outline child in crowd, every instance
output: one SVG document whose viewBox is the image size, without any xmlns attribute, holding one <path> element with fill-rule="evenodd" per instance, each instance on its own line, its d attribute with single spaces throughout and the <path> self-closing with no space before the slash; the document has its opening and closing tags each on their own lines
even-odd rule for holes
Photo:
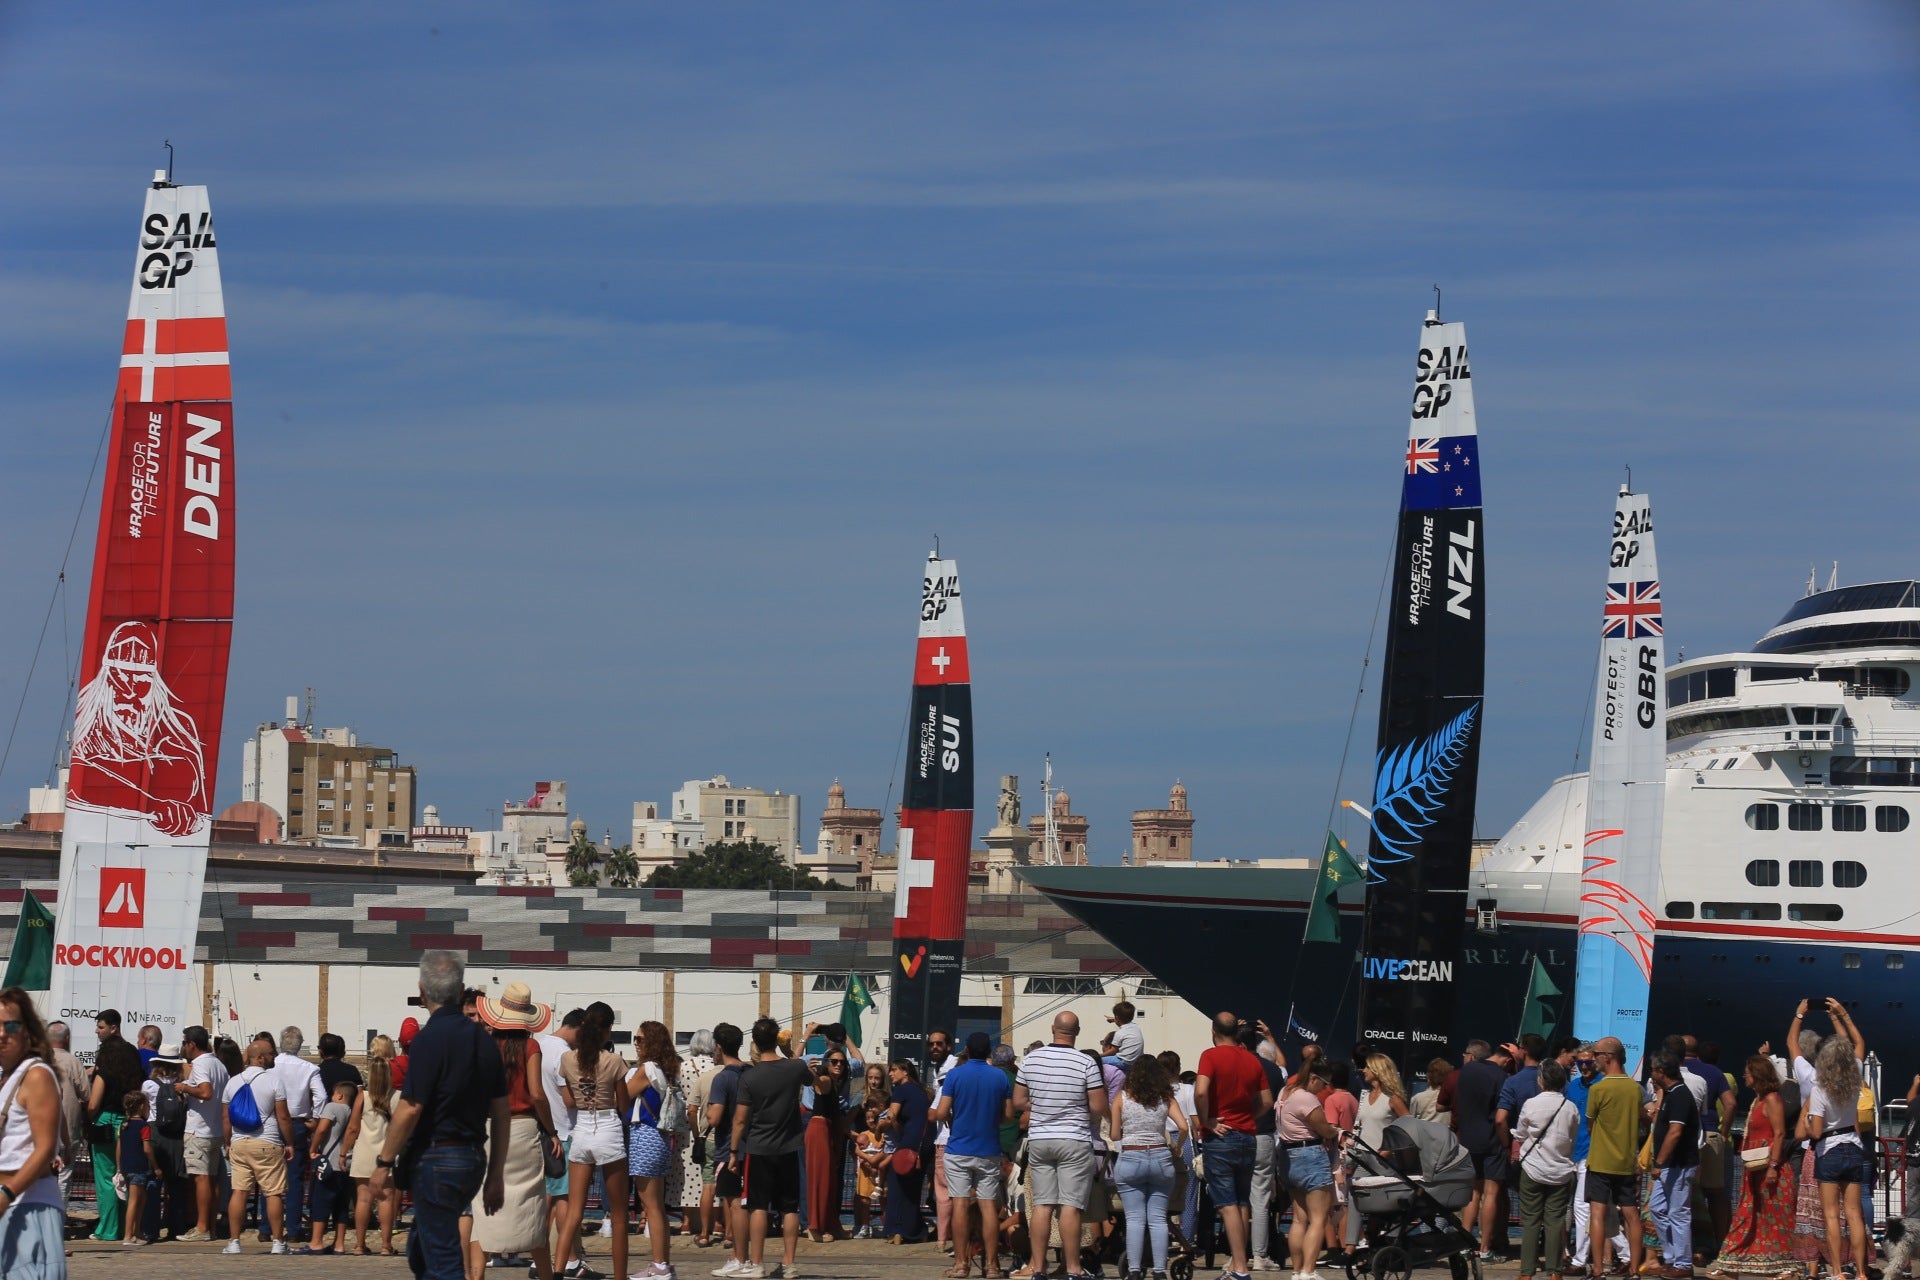
<svg viewBox="0 0 1920 1280">
<path fill-rule="evenodd" d="M 858 1160 L 856 1175 L 855 1219 L 856 1237 L 871 1237 L 874 1233 L 874 1224 L 882 1219 L 886 1164 L 892 1150 L 892 1138 L 883 1138 L 879 1130 L 879 1121 L 883 1108 L 869 1105 L 864 1113 L 864 1129 L 855 1136 Z"/>
<path fill-rule="evenodd" d="M 311 1255 L 346 1254 L 346 1230 L 355 1209 L 355 1189 L 345 1161 L 343 1145 L 358 1090 L 352 1082 L 342 1080 L 335 1085 L 329 1101 L 315 1118 L 309 1138 L 309 1166 L 313 1180 L 310 1196 L 311 1239 L 299 1253 Z M 332 1226 L 333 1240 L 325 1241 L 328 1227 Z"/>
<path fill-rule="evenodd" d="M 146 1094 L 136 1090 L 125 1094 L 122 1104 L 125 1120 L 119 1134 L 118 1151 L 118 1170 L 124 1185 L 127 1227 L 122 1247 L 143 1247 L 151 1242 L 143 1233 L 142 1225 L 147 1196 L 156 1185 Z"/>
</svg>

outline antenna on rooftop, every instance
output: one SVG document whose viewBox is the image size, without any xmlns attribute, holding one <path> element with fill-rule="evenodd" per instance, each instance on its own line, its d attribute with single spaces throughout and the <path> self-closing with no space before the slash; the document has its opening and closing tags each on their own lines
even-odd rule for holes
<svg viewBox="0 0 1920 1280">
<path fill-rule="evenodd" d="M 314 726 L 315 688 L 308 685 L 305 690 L 305 716 L 304 727 L 311 732 Z"/>
</svg>

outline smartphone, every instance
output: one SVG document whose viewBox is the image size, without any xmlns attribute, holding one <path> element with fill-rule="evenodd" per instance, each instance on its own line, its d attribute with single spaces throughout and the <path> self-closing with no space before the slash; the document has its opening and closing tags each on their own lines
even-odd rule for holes
<svg viewBox="0 0 1920 1280">
<path fill-rule="evenodd" d="M 1816 996 L 1807 998 L 1807 1003 L 1809 1012 L 1823 1011 L 1827 1010 L 1827 997 Z"/>
</svg>

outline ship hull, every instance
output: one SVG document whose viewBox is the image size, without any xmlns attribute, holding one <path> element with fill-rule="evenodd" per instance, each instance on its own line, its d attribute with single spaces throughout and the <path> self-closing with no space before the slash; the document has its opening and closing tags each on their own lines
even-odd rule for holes
<svg viewBox="0 0 1920 1280">
<path fill-rule="evenodd" d="M 1345 1057 L 1355 1042 L 1361 903 L 1342 902 L 1339 944 L 1301 943 L 1312 869 L 1021 867 L 1021 878 L 1206 1015 L 1226 1009 L 1283 1027 L 1290 1005 L 1336 1057 Z M 1718 932 L 1682 931 L 1663 921 L 1656 942 L 1649 1028 L 1652 1037 L 1685 1032 L 1719 1044 L 1722 1065 L 1736 1065 L 1765 1042 L 1779 1053 L 1797 1000 L 1823 992 L 1844 993 L 1882 1062 L 1920 1060 L 1920 1031 L 1902 1011 L 1915 983 L 1905 958 L 1920 948 L 1920 939 L 1871 934 L 1838 940 L 1788 928 Z M 1558 987 L 1556 1036 L 1570 1034 L 1577 929 L 1574 915 L 1503 913 L 1490 933 L 1469 918 L 1455 973 L 1456 1008 L 1449 1045 L 1440 1052 L 1455 1061 L 1467 1039 L 1510 1040 L 1519 1028 L 1535 956 Z"/>
</svg>

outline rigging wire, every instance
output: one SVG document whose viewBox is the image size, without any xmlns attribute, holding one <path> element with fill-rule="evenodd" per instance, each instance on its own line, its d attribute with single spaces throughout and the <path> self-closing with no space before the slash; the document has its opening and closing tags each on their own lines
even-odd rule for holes
<svg viewBox="0 0 1920 1280">
<path fill-rule="evenodd" d="M 1391 577 L 1398 537 L 1397 529 L 1394 538 L 1390 540 L 1363 655 L 1359 675 L 1327 812 L 1326 828 L 1330 833 L 1340 805 L 1339 797 L 1366 686 L 1373 648 Z M 1292 1019 L 1300 966 L 1296 964 L 1290 977 L 1287 998 L 1287 1016 Z M 1306 946 L 1303 923 L 1302 949 Z M 1313 907 L 1310 902 L 1308 916 L 1310 922 Z"/>
<path fill-rule="evenodd" d="M 0 776 L 4 776 L 5 767 L 13 749 L 21 719 L 56 603 L 63 602 L 67 571 L 80 526 L 85 515 L 113 420 L 113 410 L 119 401 L 117 390 L 96 442 L 96 448 L 62 555 L 60 566 L 41 629 L 4 746 L 0 751 Z M 69 669 L 63 654 L 63 670 L 77 669 L 77 662 Z M 63 604 L 63 641 L 66 635 Z"/>
</svg>

